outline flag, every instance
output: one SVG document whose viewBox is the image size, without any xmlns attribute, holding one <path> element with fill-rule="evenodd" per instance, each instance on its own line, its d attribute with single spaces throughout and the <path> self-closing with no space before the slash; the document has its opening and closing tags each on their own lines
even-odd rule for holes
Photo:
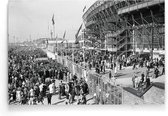
<svg viewBox="0 0 168 116">
<path fill-rule="evenodd" d="M 78 35 L 82 27 L 82 24 L 81 24 L 75 36 L 76 40 L 75 44 L 76 43 L 80 42 L 78 40 Z"/>
<path fill-rule="evenodd" d="M 55 24 L 54 19 L 54 13 L 52 19 L 52 24 L 54 25 Z"/>
<path fill-rule="evenodd" d="M 83 9 L 83 13 L 85 11 L 86 7 L 86 5 Z"/>
<path fill-rule="evenodd" d="M 65 30 L 63 37 L 64 40 L 66 33 L 66 32 Z"/>
</svg>

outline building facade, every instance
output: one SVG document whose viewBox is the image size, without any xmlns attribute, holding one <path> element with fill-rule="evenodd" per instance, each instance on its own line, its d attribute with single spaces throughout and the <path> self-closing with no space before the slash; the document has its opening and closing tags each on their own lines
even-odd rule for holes
<svg viewBox="0 0 168 116">
<path fill-rule="evenodd" d="M 158 50 L 164 51 L 165 47 L 165 21 L 164 17 L 165 13 L 164 6 L 164 0 L 115 0 L 111 1 L 107 0 L 100 0 L 102 1 L 97 1 L 84 13 L 83 18 L 84 23 L 86 28 L 84 33 L 86 40 L 91 40 L 94 44 L 99 41 L 100 41 L 100 48 L 103 49 L 103 48 L 112 52 L 118 55 L 124 55 L 128 56 L 133 53 L 140 52 Z"/>
</svg>

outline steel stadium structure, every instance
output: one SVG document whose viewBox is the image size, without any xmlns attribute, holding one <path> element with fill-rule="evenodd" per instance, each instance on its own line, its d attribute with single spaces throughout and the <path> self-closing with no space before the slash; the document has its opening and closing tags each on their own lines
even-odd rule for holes
<svg viewBox="0 0 168 116">
<path fill-rule="evenodd" d="M 112 52 L 118 56 L 124 55 L 128 56 L 133 53 L 139 52 L 139 53 L 147 51 L 151 53 L 155 50 L 156 51 L 164 51 L 165 47 L 164 42 L 165 44 L 165 34 L 164 30 L 165 26 L 164 11 L 165 13 L 164 6 L 164 0 L 100 0 L 102 1 L 97 1 L 85 12 L 83 16 L 83 20 L 85 25 L 84 35 L 84 39 L 92 41 L 93 46 L 91 47 L 100 48 L 104 48 Z M 97 45 L 99 42 L 99 46 Z"/>
</svg>

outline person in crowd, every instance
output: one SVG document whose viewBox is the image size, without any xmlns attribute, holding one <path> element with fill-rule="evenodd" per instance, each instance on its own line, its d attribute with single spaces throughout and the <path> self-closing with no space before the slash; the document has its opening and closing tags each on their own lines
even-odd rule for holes
<svg viewBox="0 0 168 116">
<path fill-rule="evenodd" d="M 163 65 L 162 71 L 162 75 L 166 74 L 165 73 L 165 66 Z"/>
<path fill-rule="evenodd" d="M 136 75 L 135 72 L 132 78 L 132 83 L 134 89 L 135 87 L 135 81 Z"/>
<path fill-rule="evenodd" d="M 114 69 L 114 74 L 116 77 L 117 73 L 117 64 Z"/>
<path fill-rule="evenodd" d="M 51 105 L 51 99 L 52 95 L 48 92 L 46 94 L 48 105 Z"/>
<path fill-rule="evenodd" d="M 157 65 L 154 69 L 154 73 L 153 78 L 157 78 L 159 75 L 159 71 L 157 67 Z"/>
<path fill-rule="evenodd" d="M 77 99 L 79 99 L 80 91 L 80 86 L 78 81 L 75 85 L 75 92 Z"/>
<path fill-rule="evenodd" d="M 67 82 L 65 85 L 65 90 L 66 98 L 68 101 L 69 97 L 69 84 Z"/>
<path fill-rule="evenodd" d="M 81 104 L 87 104 L 87 102 L 85 94 L 82 94 Z"/>
<path fill-rule="evenodd" d="M 148 88 L 151 84 L 150 79 L 151 78 L 147 77 L 146 82 L 146 88 Z"/>
<path fill-rule="evenodd" d="M 40 103 L 45 104 L 43 103 L 44 99 L 44 92 L 45 86 L 43 82 L 39 85 L 39 91 L 40 91 L 39 95 L 38 102 L 42 102 Z"/>
<path fill-rule="evenodd" d="M 81 103 L 81 99 L 78 99 L 77 101 L 77 105 L 80 105 Z"/>
<path fill-rule="evenodd" d="M 143 72 L 141 75 L 141 77 L 140 82 L 143 83 L 145 79 L 144 80 L 145 76 Z"/>
<path fill-rule="evenodd" d="M 37 103 L 39 96 L 40 92 L 38 83 L 37 82 L 35 86 L 34 84 L 34 94 L 36 103 Z"/>
<path fill-rule="evenodd" d="M 102 63 L 103 73 L 105 74 L 106 67 L 106 63 L 104 59 Z"/>
<path fill-rule="evenodd" d="M 49 92 L 47 96 L 48 100 L 48 104 L 50 104 L 51 106 L 52 95 L 54 95 L 56 90 L 55 91 L 56 88 L 54 79 L 51 84 L 48 86 L 49 90 Z"/>
<path fill-rule="evenodd" d="M 16 92 L 16 97 L 17 101 L 21 104 L 22 96 L 22 92 L 20 87 L 19 86 Z"/>
<path fill-rule="evenodd" d="M 109 76 L 109 81 L 111 81 L 112 75 L 111 71 L 110 69 Z"/>
<path fill-rule="evenodd" d="M 75 89 L 74 85 L 72 85 L 72 89 L 70 95 L 71 93 L 71 102 L 69 103 L 73 103 L 75 101 L 74 97 L 75 99 L 75 93 L 76 95 L 75 90 Z"/>
<path fill-rule="evenodd" d="M 138 76 L 135 76 L 135 89 L 138 89 L 139 84 L 139 80 Z"/>
<path fill-rule="evenodd" d="M 60 100 L 61 98 L 61 97 L 63 94 L 63 85 L 62 80 L 59 84 L 58 90 L 59 98 Z"/>
<path fill-rule="evenodd" d="M 151 62 L 147 61 L 146 66 L 148 70 L 149 72 L 150 70 L 150 63 Z"/>
<path fill-rule="evenodd" d="M 34 90 L 32 86 L 29 92 L 29 98 L 30 96 L 29 101 L 29 105 L 34 105 Z"/>
</svg>

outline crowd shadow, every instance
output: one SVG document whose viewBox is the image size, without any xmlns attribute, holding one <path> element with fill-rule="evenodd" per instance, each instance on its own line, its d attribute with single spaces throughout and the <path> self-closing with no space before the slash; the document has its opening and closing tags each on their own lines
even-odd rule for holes
<svg viewBox="0 0 168 116">
<path fill-rule="evenodd" d="M 87 102 L 91 100 L 93 100 L 94 97 L 90 97 L 92 98 L 87 99 Z"/>
<path fill-rule="evenodd" d="M 54 105 L 58 105 L 60 103 L 64 102 L 66 100 L 64 100 L 51 104 Z"/>
<path fill-rule="evenodd" d="M 118 77 L 124 76 L 128 75 L 123 73 L 119 73 L 117 74 L 113 77 Z"/>
</svg>

